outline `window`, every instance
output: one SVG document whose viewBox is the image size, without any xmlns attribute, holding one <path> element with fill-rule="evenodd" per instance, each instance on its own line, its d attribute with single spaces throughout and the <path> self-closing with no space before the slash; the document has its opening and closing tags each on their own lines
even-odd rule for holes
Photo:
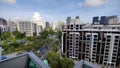
<svg viewBox="0 0 120 68">
<path fill-rule="evenodd" d="M 76 25 L 76 27 L 79 27 L 79 25 Z"/>
<path fill-rule="evenodd" d="M 90 37 L 90 35 L 87 35 L 87 37 Z"/>
<path fill-rule="evenodd" d="M 93 50 L 96 50 L 94 47 Z"/>
<path fill-rule="evenodd" d="M 79 39 L 77 36 L 76 39 Z"/>
<path fill-rule="evenodd" d="M 113 54 L 113 56 L 116 56 L 116 54 Z"/>
<path fill-rule="evenodd" d="M 107 61 L 107 59 L 104 59 L 104 61 Z"/>
<path fill-rule="evenodd" d="M 106 46 L 106 48 L 109 48 L 109 46 Z"/>
<path fill-rule="evenodd" d="M 120 40 L 115 40 L 115 42 L 118 42 Z"/>
<path fill-rule="evenodd" d="M 99 39 L 95 38 L 94 37 L 94 41 L 97 41 Z"/>
<path fill-rule="evenodd" d="M 115 60 L 112 60 L 112 62 L 115 62 Z"/>
<path fill-rule="evenodd" d="M 114 47 L 114 49 L 117 49 L 117 47 Z"/>
<path fill-rule="evenodd" d="M 87 38 L 87 40 L 90 40 L 90 38 Z"/>
<path fill-rule="evenodd" d="M 117 51 L 118 50 L 114 50 L 112 51 L 116 53 Z"/>
<path fill-rule="evenodd" d="M 111 66 L 114 66 L 114 64 L 111 64 Z"/>
<path fill-rule="evenodd" d="M 108 55 L 108 53 L 105 53 L 105 55 Z"/>
<path fill-rule="evenodd" d="M 70 26 L 73 27 L 73 25 Z"/>
<path fill-rule="evenodd" d="M 119 36 L 115 36 L 115 38 L 119 38 Z"/>
<path fill-rule="evenodd" d="M 97 42 L 93 42 L 93 44 L 97 44 Z"/>
<path fill-rule="evenodd" d="M 111 36 L 107 36 L 107 38 L 111 38 Z"/>
<path fill-rule="evenodd" d="M 118 43 L 114 43 L 114 45 L 118 45 Z"/>
<path fill-rule="evenodd" d="M 105 58 L 108 58 L 108 56 L 105 56 Z"/>
<path fill-rule="evenodd" d="M 107 39 L 107 42 L 110 42 L 110 39 Z"/>
<path fill-rule="evenodd" d="M 112 57 L 112 59 L 115 59 L 115 57 Z"/>
<path fill-rule="evenodd" d="M 108 51 L 110 50 L 106 50 L 104 51 Z"/>
<path fill-rule="evenodd" d="M 94 35 L 94 37 L 97 37 L 97 35 Z"/>
<path fill-rule="evenodd" d="M 93 47 L 96 47 L 96 45 L 93 45 Z"/>
<path fill-rule="evenodd" d="M 110 43 L 106 43 L 106 45 L 110 45 Z"/>
<path fill-rule="evenodd" d="M 76 29 L 78 30 L 77 26 Z"/>
</svg>

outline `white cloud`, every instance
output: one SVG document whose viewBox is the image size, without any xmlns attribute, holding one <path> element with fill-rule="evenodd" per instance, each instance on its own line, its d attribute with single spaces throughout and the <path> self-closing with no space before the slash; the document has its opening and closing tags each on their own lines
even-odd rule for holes
<svg viewBox="0 0 120 68">
<path fill-rule="evenodd" d="M 11 4 L 16 4 L 16 0 L 0 0 L 0 2 Z"/>
<path fill-rule="evenodd" d="M 33 16 L 33 20 L 38 21 L 41 19 L 40 14 L 39 12 L 35 12 Z"/>
<path fill-rule="evenodd" d="M 90 7 L 95 7 L 108 3 L 109 0 L 85 0 L 85 6 Z"/>
<path fill-rule="evenodd" d="M 32 21 L 37 24 L 42 26 L 44 28 L 45 27 L 43 22 L 41 18 L 41 16 L 39 12 L 34 12 L 34 14 L 32 18 Z"/>
<path fill-rule="evenodd" d="M 78 6 L 82 7 L 82 5 L 83 5 L 81 1 L 80 3 L 79 1 Z"/>
</svg>

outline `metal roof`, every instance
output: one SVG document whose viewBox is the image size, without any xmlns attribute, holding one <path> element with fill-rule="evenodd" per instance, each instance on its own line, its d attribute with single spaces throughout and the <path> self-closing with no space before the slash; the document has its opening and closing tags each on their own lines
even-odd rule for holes
<svg viewBox="0 0 120 68">
<path fill-rule="evenodd" d="M 29 68 L 28 65 L 29 67 L 29 63 L 30 61 L 34 62 L 35 65 L 36 63 L 37 68 L 50 68 L 50 67 L 37 57 L 34 53 L 30 52 L 28 53 L 26 53 L 12 58 L 7 59 L 0 61 L 0 68 Z"/>
</svg>

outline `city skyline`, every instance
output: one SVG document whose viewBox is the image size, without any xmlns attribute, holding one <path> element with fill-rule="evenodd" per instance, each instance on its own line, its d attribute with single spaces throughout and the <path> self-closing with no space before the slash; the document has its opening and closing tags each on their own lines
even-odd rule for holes
<svg viewBox="0 0 120 68">
<path fill-rule="evenodd" d="M 59 1 L 53 0 L 52 1 L 48 0 L 24 0 L 26 1 L 18 0 L 0 0 L 0 9 L 1 9 L 0 13 L 1 17 L 6 18 L 4 19 L 18 18 L 28 20 L 32 20 L 32 19 L 34 15 L 34 14 L 38 13 L 39 18 L 45 21 L 51 21 L 58 22 L 56 21 L 61 20 L 65 21 L 65 18 L 68 16 L 74 17 L 76 16 L 80 16 L 80 20 L 84 22 L 92 22 L 92 17 L 97 16 L 103 16 L 118 15 L 119 19 L 120 17 L 120 10 L 118 6 L 119 6 L 119 2 L 120 2 L 119 0 L 91 0 L 92 1 L 88 0 L 80 0 L 82 1 L 77 0 L 73 1 L 74 0 L 63 0 Z"/>
</svg>

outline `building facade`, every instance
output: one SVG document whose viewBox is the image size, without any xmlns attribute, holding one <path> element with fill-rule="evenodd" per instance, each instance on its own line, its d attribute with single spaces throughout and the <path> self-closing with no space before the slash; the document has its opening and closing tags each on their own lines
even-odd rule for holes
<svg viewBox="0 0 120 68">
<path fill-rule="evenodd" d="M 93 24 L 98 24 L 109 25 L 107 24 L 112 25 L 118 24 L 119 20 L 117 16 L 118 15 L 113 15 L 115 16 L 102 16 L 99 18 L 98 16 L 94 17 L 93 18 Z"/>
<path fill-rule="evenodd" d="M 18 21 L 17 23 L 17 27 L 18 31 L 22 32 L 20 33 L 25 33 L 27 37 L 28 36 L 33 36 L 33 26 L 32 22 L 28 21 Z"/>
<path fill-rule="evenodd" d="M 50 23 L 49 22 L 45 22 L 45 28 L 50 28 Z"/>
<path fill-rule="evenodd" d="M 42 26 L 40 25 L 35 24 L 37 23 L 33 23 L 32 27 L 33 29 L 33 33 L 37 36 L 41 35 L 40 34 L 40 32 L 44 31 L 43 30 Z"/>
<path fill-rule="evenodd" d="M 0 18 L 0 36 L 3 32 L 8 31 L 9 31 L 9 28 L 8 24 L 6 20 L 2 18 Z"/>
<path fill-rule="evenodd" d="M 73 23 L 80 23 L 80 20 L 79 15 L 78 17 L 77 15 L 75 19 L 70 18 L 72 17 L 67 17 L 66 22 L 66 24 L 70 25 L 68 24 Z"/>
<path fill-rule="evenodd" d="M 21 32 L 21 33 L 25 33 L 27 37 L 28 36 L 34 36 L 32 35 L 38 36 L 41 34 L 39 33 L 43 31 L 42 26 L 37 24 L 30 21 L 18 21 L 17 24 L 17 30 Z"/>
<path fill-rule="evenodd" d="M 8 24 L 10 32 L 17 31 L 17 25 L 14 21 L 10 20 L 9 19 Z"/>
<path fill-rule="evenodd" d="M 94 23 L 89 25 L 83 24 L 78 23 L 74 22 L 75 23 L 71 23 L 63 26 L 62 29 L 62 54 L 67 57 L 71 58 L 75 60 L 84 60 L 94 63 L 102 64 L 115 67 L 120 65 L 120 60 L 119 62 L 120 58 L 120 24 L 119 26 L 117 22 L 114 22 L 117 24 L 112 25 L 114 24 L 108 24 L 104 25 L 104 23 L 102 24 L 94 24 Z M 96 21 L 98 21 L 97 19 Z"/>
</svg>

